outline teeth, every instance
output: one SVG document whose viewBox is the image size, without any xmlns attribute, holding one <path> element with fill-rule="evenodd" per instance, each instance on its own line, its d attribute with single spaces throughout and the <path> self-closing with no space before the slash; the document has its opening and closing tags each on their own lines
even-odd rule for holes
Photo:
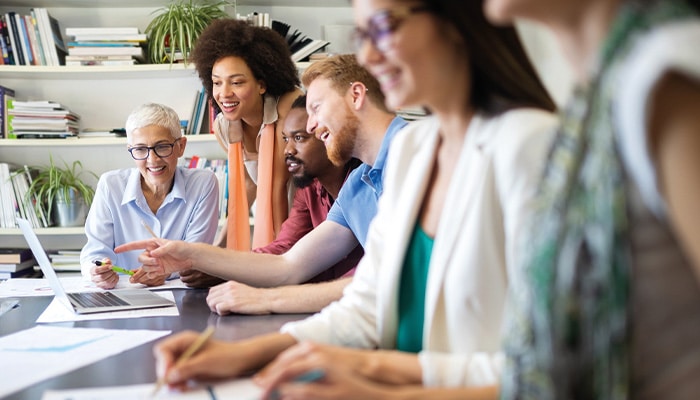
<svg viewBox="0 0 700 400">
<path fill-rule="evenodd" d="M 387 74 L 382 74 L 377 77 L 377 79 L 380 84 L 384 84 L 389 82 L 394 78 L 395 74 L 391 73 L 385 73 Z"/>
<path fill-rule="evenodd" d="M 238 102 L 225 102 L 221 104 L 225 107 L 233 107 L 238 105 L 240 103 Z"/>
<path fill-rule="evenodd" d="M 294 162 L 291 162 L 289 165 L 289 166 L 294 167 L 298 166 L 298 163 Z"/>
<path fill-rule="evenodd" d="M 161 167 L 151 167 L 147 168 L 151 171 L 156 172 L 163 170 L 165 167 L 163 166 Z"/>
</svg>

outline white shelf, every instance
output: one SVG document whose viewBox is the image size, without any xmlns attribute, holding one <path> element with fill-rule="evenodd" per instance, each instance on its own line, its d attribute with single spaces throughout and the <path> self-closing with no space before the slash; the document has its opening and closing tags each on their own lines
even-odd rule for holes
<svg viewBox="0 0 700 400">
<path fill-rule="evenodd" d="M 4 0 L 2 6 L 25 7 L 69 8 L 130 8 L 159 7 L 164 6 L 171 2 L 171 0 L 92 0 L 88 1 L 84 0 Z"/>
<path fill-rule="evenodd" d="M 0 66 L 0 75 L 5 79 L 30 79 L 34 80 L 43 79 L 47 80 L 58 79 L 84 80 L 97 79 L 115 79 L 128 78 L 132 79 L 153 78 L 162 78 L 164 73 L 171 78 L 196 76 L 194 65 L 189 63 L 187 67 L 182 64 L 142 64 L 127 66 L 26 66 L 4 65 Z"/>
<path fill-rule="evenodd" d="M 272 6 L 295 7 L 350 7 L 351 3 L 347 0 L 238 0 L 236 2 L 237 6 Z"/>
<path fill-rule="evenodd" d="M 57 139 L 0 139 L 0 147 L 56 147 L 54 146 L 69 147 L 98 146 L 122 146 L 126 144 L 126 137 L 76 137 L 75 138 Z M 188 143 L 201 143 L 216 142 L 216 135 L 208 134 L 201 134 L 197 135 L 184 135 L 187 139 Z"/>
<path fill-rule="evenodd" d="M 67 235 L 85 235 L 85 231 L 84 227 L 81 226 L 77 227 L 61 227 L 39 228 L 34 229 L 35 233 L 39 236 L 56 235 L 66 236 Z M 0 236 L 9 236 L 22 235 L 21 229 L 17 228 L 0 228 Z"/>
</svg>

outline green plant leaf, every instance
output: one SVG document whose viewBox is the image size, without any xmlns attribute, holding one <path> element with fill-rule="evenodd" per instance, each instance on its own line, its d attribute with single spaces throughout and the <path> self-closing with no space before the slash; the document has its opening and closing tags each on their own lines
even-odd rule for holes
<svg viewBox="0 0 700 400">
<path fill-rule="evenodd" d="M 158 15 L 152 19 L 145 31 L 149 36 L 148 53 L 150 62 L 155 63 L 174 62 L 176 53 L 181 51 L 186 66 L 192 47 L 203 30 L 215 19 L 228 17 L 223 7 L 233 4 L 228 1 L 204 2 L 197 2 L 193 0 L 179 0 L 171 3 L 155 11 Z"/>
<path fill-rule="evenodd" d="M 30 170 L 36 172 L 28 189 L 24 200 L 26 205 L 30 205 L 43 212 L 47 217 L 51 216 L 53 206 L 57 199 L 71 199 L 71 191 L 74 191 L 78 196 L 83 198 L 87 206 L 90 206 L 94 197 L 94 188 L 84 182 L 81 178 L 83 174 L 88 174 L 97 179 L 97 175 L 90 171 L 84 169 L 81 161 L 76 160 L 70 165 L 63 160 L 63 167 L 55 165 L 52 155 L 50 155 L 50 163 L 46 166 L 31 166 Z"/>
</svg>

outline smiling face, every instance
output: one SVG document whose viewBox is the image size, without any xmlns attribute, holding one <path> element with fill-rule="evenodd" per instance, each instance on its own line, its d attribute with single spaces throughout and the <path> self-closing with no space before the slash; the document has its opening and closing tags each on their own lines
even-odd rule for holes
<svg viewBox="0 0 700 400">
<path fill-rule="evenodd" d="M 432 109 L 438 107 L 461 85 L 466 65 L 465 51 L 455 51 L 464 48 L 463 44 L 455 46 L 455 42 L 448 37 L 449 28 L 441 26 L 442 22 L 425 7 L 429 3 L 382 0 L 353 0 L 354 19 L 358 34 L 357 49 L 357 60 L 376 77 L 386 98 L 386 105 L 391 109 L 413 106 L 426 106 Z"/>
<path fill-rule="evenodd" d="M 311 134 L 306 131 L 308 115 L 305 109 L 301 108 L 292 108 L 289 112 L 285 120 L 283 130 L 283 136 L 285 144 L 285 156 L 288 169 L 292 176 L 296 187 L 306 187 L 316 178 L 333 166 L 326 154 L 324 143 Z"/>
<path fill-rule="evenodd" d="M 341 96 L 328 79 L 316 78 L 309 86 L 307 92 L 307 106 L 308 116 L 307 131 L 312 133 L 325 144 L 328 157 L 334 165 L 339 166 L 343 165 L 353 157 L 359 157 L 355 153 L 358 131 L 360 124 L 358 118 L 353 113 L 347 101 L 351 102 L 350 85 L 345 95 Z"/>
<path fill-rule="evenodd" d="M 153 125 L 148 125 L 132 131 L 129 140 L 129 147 L 153 147 L 160 144 L 174 144 L 171 155 L 162 158 L 158 156 L 154 150 L 150 148 L 148 158 L 141 160 L 134 160 L 136 165 L 140 172 L 144 183 L 151 188 L 161 188 L 165 187 L 169 188 L 172 184 L 177 166 L 178 158 L 184 154 L 186 142 L 186 138 L 182 137 L 176 140 L 172 136 L 169 130 L 163 127 Z"/>
<path fill-rule="evenodd" d="M 241 57 L 229 56 L 216 61 L 213 66 L 212 71 L 213 88 L 212 93 L 225 118 L 229 120 L 245 120 L 249 118 L 259 118 L 262 113 L 262 95 L 265 91 L 265 87 L 260 81 L 256 80 L 251 70 Z"/>
</svg>

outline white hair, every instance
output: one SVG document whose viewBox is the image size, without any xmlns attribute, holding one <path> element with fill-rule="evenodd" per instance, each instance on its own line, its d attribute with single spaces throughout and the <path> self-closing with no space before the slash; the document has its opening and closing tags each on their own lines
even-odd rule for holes
<svg viewBox="0 0 700 400">
<path fill-rule="evenodd" d="M 147 103 L 140 106 L 133 110 L 127 119 L 125 126 L 127 137 L 130 138 L 134 130 L 152 125 L 166 128 L 171 134 L 174 139 L 180 138 L 182 135 L 179 117 L 173 109 L 165 105 L 154 103 Z"/>
</svg>

